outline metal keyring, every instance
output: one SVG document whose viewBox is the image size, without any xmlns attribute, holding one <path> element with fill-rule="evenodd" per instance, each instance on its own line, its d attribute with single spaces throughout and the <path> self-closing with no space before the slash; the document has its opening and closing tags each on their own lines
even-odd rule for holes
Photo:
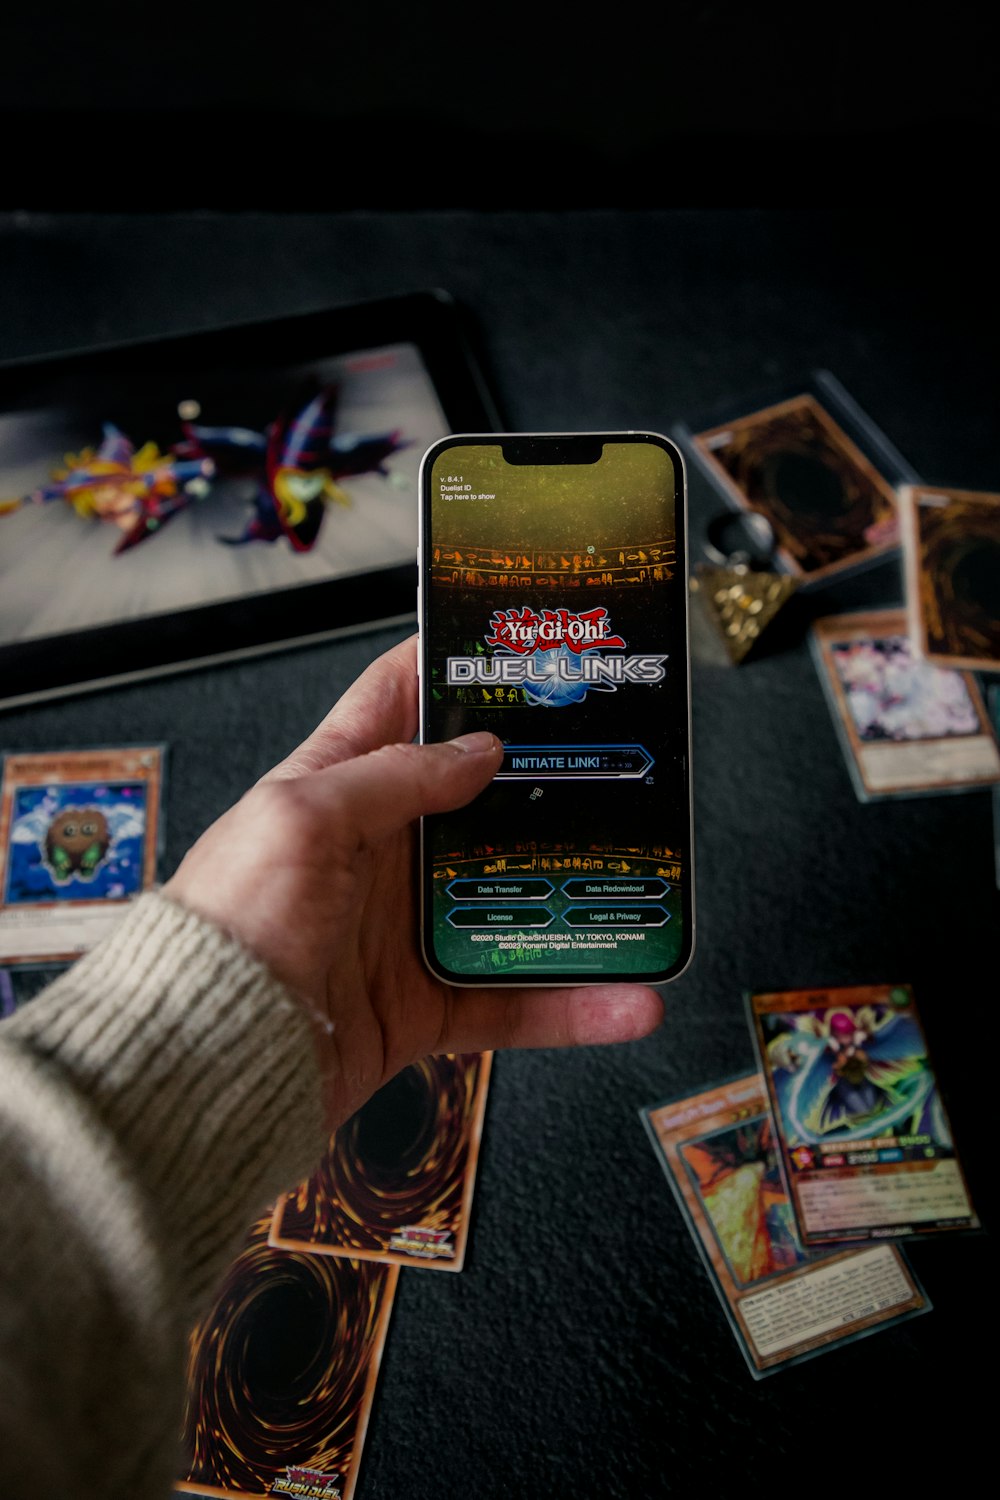
<svg viewBox="0 0 1000 1500">
<path fill-rule="evenodd" d="M 772 525 L 762 513 L 754 511 L 739 512 L 727 511 L 716 516 L 708 523 L 704 544 L 705 555 L 716 565 L 759 567 L 765 566 L 772 561 L 776 545 L 776 538 Z"/>
</svg>

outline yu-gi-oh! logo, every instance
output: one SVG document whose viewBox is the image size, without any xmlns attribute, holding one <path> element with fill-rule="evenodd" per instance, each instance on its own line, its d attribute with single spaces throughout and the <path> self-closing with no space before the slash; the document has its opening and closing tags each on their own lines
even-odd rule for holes
<svg viewBox="0 0 1000 1500">
<path fill-rule="evenodd" d="M 601 606 L 579 613 L 562 608 L 535 610 L 527 607 L 493 611 L 483 642 L 494 654 L 448 657 L 447 678 L 448 685 L 484 684 L 520 686 L 527 704 L 559 707 L 582 701 L 589 691 L 614 691 L 624 683 L 657 683 L 665 678 L 665 654 L 626 655 L 627 641 L 613 632 L 607 609 Z"/>
<path fill-rule="evenodd" d="M 485 636 L 486 644 L 520 655 L 528 655 L 565 645 L 569 652 L 578 656 L 586 650 L 600 647 L 624 649 L 626 644 L 620 636 L 611 633 L 607 609 L 600 607 L 579 614 L 563 609 L 535 611 L 526 608 L 495 611 L 490 620 L 491 633 Z"/>
</svg>

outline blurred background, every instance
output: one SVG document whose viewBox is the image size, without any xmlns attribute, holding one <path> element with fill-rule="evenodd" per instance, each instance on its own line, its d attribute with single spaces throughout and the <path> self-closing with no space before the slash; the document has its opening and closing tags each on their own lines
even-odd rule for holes
<svg viewBox="0 0 1000 1500">
<path fill-rule="evenodd" d="M 500 12 L 447 5 L 428 10 L 394 4 L 229 5 L 189 10 L 157 0 L 140 8 L 106 1 L 79 8 L 60 0 L 40 19 L 31 9 L 8 7 L 2 23 L 0 114 L 6 144 L 1 198 L 12 207 L 283 207 L 302 211 L 465 207 L 814 206 L 850 213 L 858 237 L 872 233 L 859 211 L 885 208 L 904 237 L 908 226 L 940 238 L 940 206 L 988 196 L 997 135 L 993 50 L 983 8 L 959 3 L 932 29 L 893 6 L 845 4 L 820 12 L 785 3 L 758 9 L 701 2 L 581 14 L 554 4 L 510 4 Z"/>
</svg>

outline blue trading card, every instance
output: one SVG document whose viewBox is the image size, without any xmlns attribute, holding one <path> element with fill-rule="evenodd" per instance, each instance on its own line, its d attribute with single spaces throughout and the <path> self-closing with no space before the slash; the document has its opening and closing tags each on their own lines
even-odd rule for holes
<svg viewBox="0 0 1000 1500">
<path fill-rule="evenodd" d="M 26 902 L 128 898 L 141 890 L 147 827 L 147 784 L 143 782 L 120 783 L 100 781 L 14 788 L 4 903 L 10 905 Z"/>
<path fill-rule="evenodd" d="M 117 921 L 128 903 L 155 884 L 159 851 L 164 747 L 154 746 L 6 755 L 0 789 L 0 962 L 71 960 L 92 946 Z"/>
</svg>

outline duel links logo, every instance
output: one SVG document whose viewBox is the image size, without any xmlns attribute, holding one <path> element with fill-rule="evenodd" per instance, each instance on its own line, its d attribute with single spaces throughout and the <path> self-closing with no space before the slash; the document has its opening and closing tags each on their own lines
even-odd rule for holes
<svg viewBox="0 0 1000 1500">
<path fill-rule="evenodd" d="M 600 607 L 579 613 L 561 609 L 535 611 L 528 608 L 494 611 L 484 641 L 495 650 L 492 656 L 454 656 L 447 659 L 447 681 L 448 685 L 520 686 L 528 703 L 556 707 L 578 702 L 591 690 L 614 691 L 623 683 L 656 683 L 664 679 L 666 654 L 625 655 L 626 640 L 612 632 L 607 609 Z"/>
</svg>

